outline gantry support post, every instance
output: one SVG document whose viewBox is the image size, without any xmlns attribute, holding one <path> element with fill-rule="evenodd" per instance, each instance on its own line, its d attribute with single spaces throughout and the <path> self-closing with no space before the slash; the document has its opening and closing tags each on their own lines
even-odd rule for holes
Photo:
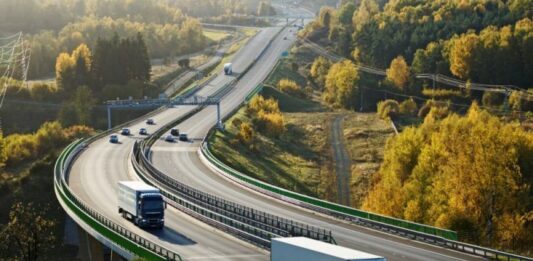
<svg viewBox="0 0 533 261">
<path fill-rule="evenodd" d="M 111 107 L 109 106 L 107 106 L 107 111 L 108 125 L 108 129 L 109 131 L 112 127 L 111 111 Z"/>
</svg>

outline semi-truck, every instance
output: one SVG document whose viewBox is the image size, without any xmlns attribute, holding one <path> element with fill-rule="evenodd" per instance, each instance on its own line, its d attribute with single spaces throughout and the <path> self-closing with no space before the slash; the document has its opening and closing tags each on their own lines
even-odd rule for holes
<svg viewBox="0 0 533 261">
<path fill-rule="evenodd" d="M 227 63 L 225 64 L 224 65 L 224 71 L 225 75 L 231 75 L 232 73 L 232 63 Z"/>
<path fill-rule="evenodd" d="M 318 261 L 386 261 L 385 258 L 368 253 L 344 247 L 335 245 L 312 239 L 304 237 L 288 237 L 286 238 L 273 238 L 271 241 L 271 261 L 309 260 Z"/>
<path fill-rule="evenodd" d="M 123 217 L 132 221 L 136 225 L 142 228 L 147 227 L 151 227 L 162 228 L 164 225 L 164 209 L 167 207 L 161 195 L 159 189 L 156 188 L 139 181 L 118 181 L 118 211 Z"/>
</svg>

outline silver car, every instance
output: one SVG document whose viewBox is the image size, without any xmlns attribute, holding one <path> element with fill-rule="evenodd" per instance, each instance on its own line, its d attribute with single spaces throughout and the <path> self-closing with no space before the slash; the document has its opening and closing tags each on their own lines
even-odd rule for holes
<svg viewBox="0 0 533 261">
<path fill-rule="evenodd" d="M 174 142 L 175 141 L 173 136 L 172 135 L 168 135 L 165 137 L 165 141 L 170 142 Z"/>
</svg>

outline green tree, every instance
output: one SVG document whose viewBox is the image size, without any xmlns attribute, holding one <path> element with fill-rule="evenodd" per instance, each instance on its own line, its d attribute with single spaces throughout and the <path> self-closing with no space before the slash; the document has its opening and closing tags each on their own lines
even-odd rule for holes
<svg viewBox="0 0 533 261">
<path fill-rule="evenodd" d="M 352 25 L 352 18 L 354 13 L 356 9 L 356 7 L 354 3 L 349 2 L 341 6 L 337 13 L 337 16 L 339 21 L 343 26 L 344 27 L 351 27 Z"/>
<path fill-rule="evenodd" d="M 21 260 L 34 261 L 41 257 L 43 253 L 49 249 L 52 244 L 56 239 L 53 232 L 53 229 L 56 224 L 56 222 L 45 217 L 46 209 L 40 209 L 31 203 L 25 204 L 19 202 L 14 204 L 10 210 L 8 223 L 4 230 L 1 234 L 3 243 L 16 254 L 16 257 Z"/>
<path fill-rule="evenodd" d="M 390 81 L 394 84 L 394 86 L 402 90 L 405 90 L 409 80 L 410 70 L 405 60 L 401 55 L 393 60 L 392 61 L 389 68 L 388 68 L 386 72 L 387 78 Z"/>
<path fill-rule="evenodd" d="M 76 114 L 78 124 L 86 125 L 90 125 L 91 119 L 92 111 L 96 103 L 96 101 L 93 96 L 91 89 L 87 86 L 81 86 L 77 88 L 72 101 Z"/>
</svg>

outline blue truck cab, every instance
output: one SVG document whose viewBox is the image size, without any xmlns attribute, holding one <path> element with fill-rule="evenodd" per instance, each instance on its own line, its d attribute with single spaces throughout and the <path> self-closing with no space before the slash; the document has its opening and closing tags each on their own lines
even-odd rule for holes
<svg viewBox="0 0 533 261">
<path fill-rule="evenodd" d="M 164 212 L 166 205 L 160 192 L 157 188 L 148 185 L 139 181 L 120 181 L 118 184 L 118 205 L 119 212 L 124 218 L 132 220 L 134 224 L 142 228 L 148 227 L 163 228 L 164 226 Z"/>
</svg>

